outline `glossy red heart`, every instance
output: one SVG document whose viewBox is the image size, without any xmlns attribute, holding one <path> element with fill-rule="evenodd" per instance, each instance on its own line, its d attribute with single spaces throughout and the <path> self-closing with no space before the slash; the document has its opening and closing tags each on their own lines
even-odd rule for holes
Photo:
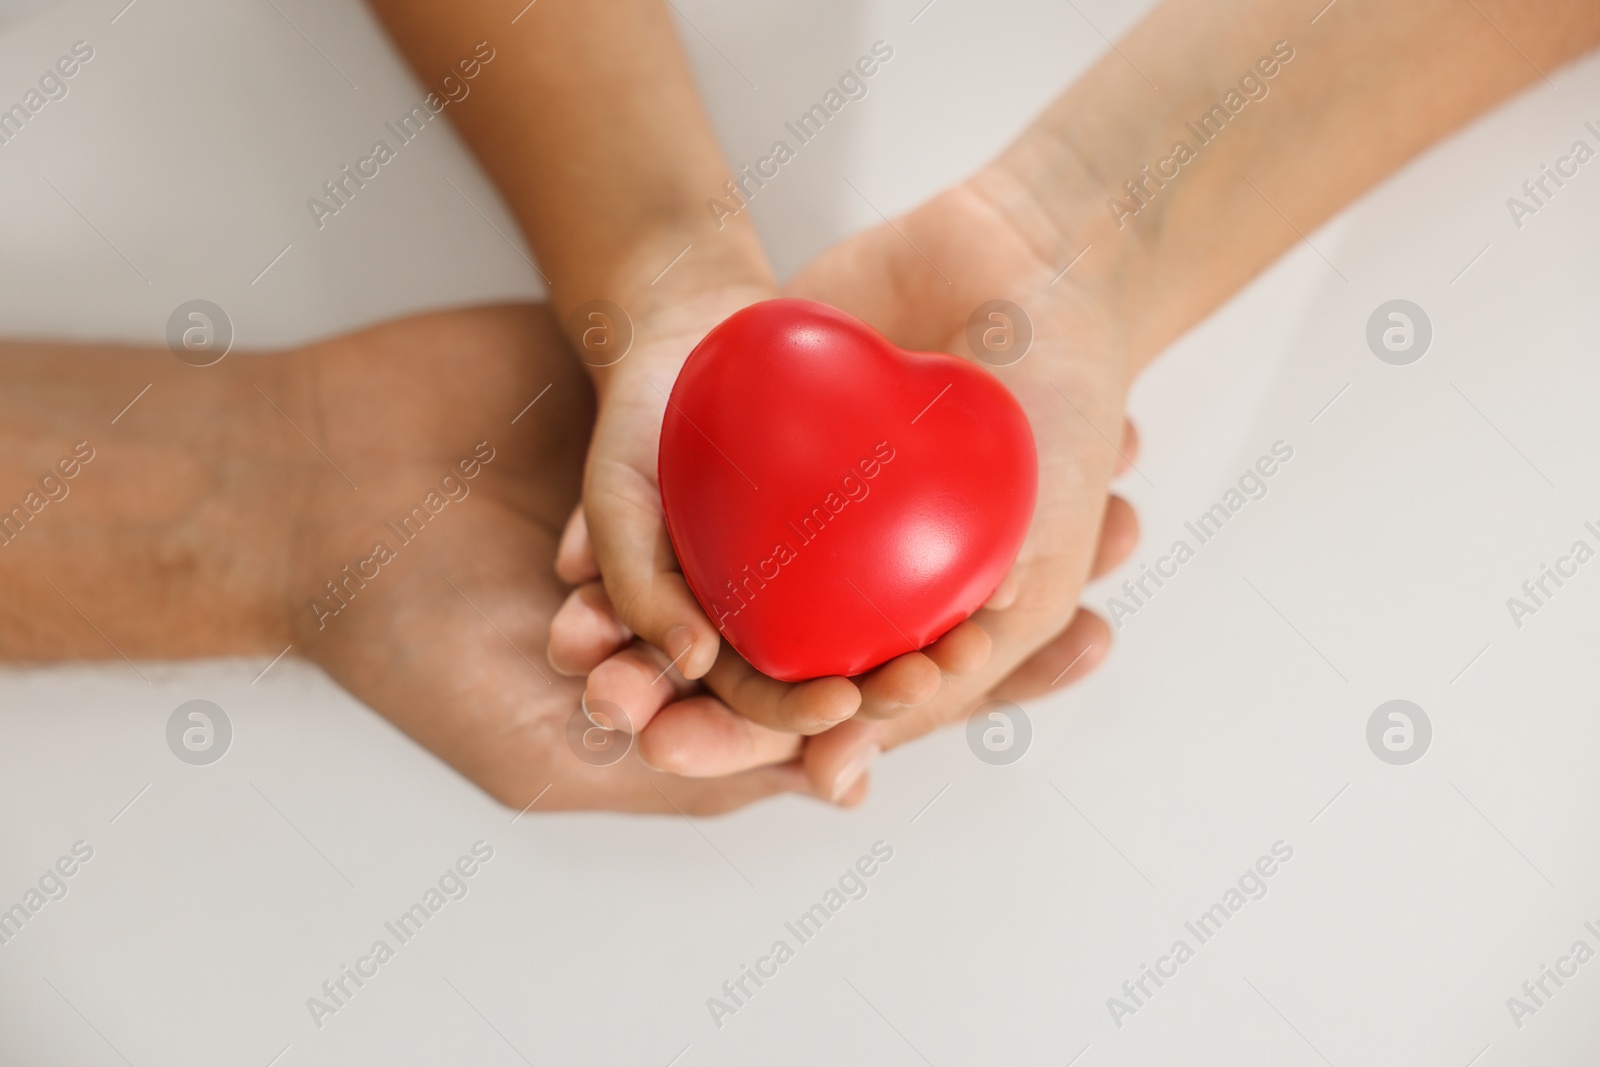
<svg viewBox="0 0 1600 1067">
<path fill-rule="evenodd" d="M 1031 520 L 1037 485 L 1037 458 L 1027 418 L 1009 391 L 982 367 L 951 355 L 904 351 L 852 316 L 817 302 L 781 298 L 746 307 L 712 329 L 689 356 L 672 390 L 660 440 L 659 475 L 667 526 L 685 577 L 697 600 L 733 647 L 760 671 L 783 681 L 857 674 L 936 640 L 987 601 L 1013 561 Z"/>
</svg>

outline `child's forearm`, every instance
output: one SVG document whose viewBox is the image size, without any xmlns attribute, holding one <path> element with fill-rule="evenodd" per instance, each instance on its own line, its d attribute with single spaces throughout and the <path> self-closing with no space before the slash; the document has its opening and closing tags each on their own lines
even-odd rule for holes
<svg viewBox="0 0 1600 1067">
<path fill-rule="evenodd" d="M 719 287 L 771 286 L 770 273 L 747 215 L 726 219 L 720 229 L 705 205 L 730 178 L 698 96 L 663 0 L 597 0 L 529 5 L 512 25 L 516 5 L 502 0 L 369 0 L 423 80 L 436 80 L 485 41 L 495 56 L 462 102 L 451 106 L 450 115 L 509 202 L 550 284 L 552 301 L 563 323 L 577 305 L 599 297 L 615 301 L 637 318 L 695 291 Z M 661 276 L 687 246 L 691 250 Z"/>
<path fill-rule="evenodd" d="M 1048 235 L 1040 252 L 1064 264 L 1086 246 L 1093 246 L 1073 274 L 1103 280 L 1125 305 L 1130 361 L 1136 370 L 1340 208 L 1419 152 L 1496 103 L 1600 42 L 1600 9 L 1590 0 L 1550 0 L 1535 4 L 1495 0 L 1342 0 L 1321 10 L 1314 0 L 1168 0 L 1047 110 L 985 177 L 1013 210 L 1033 219 L 1028 231 Z"/>
</svg>

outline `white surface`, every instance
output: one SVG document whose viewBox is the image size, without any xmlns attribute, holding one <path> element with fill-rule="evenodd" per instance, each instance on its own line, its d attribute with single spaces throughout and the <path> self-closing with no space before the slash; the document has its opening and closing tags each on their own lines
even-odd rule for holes
<svg viewBox="0 0 1600 1067">
<path fill-rule="evenodd" d="M 0 955 L 0 1059 L 9 1064 L 435 1064 L 1067 1064 L 1592 1064 L 1600 1041 L 1600 962 L 1591 962 L 1518 1030 L 1504 1001 L 1600 920 L 1600 727 L 1593 706 L 1600 570 L 1588 567 L 1518 631 L 1504 600 L 1599 518 L 1596 336 L 1600 173 L 1589 167 L 1518 232 L 1503 201 L 1600 117 L 1600 63 L 1587 61 L 1442 146 L 1316 235 L 1166 356 L 1135 392 L 1147 477 L 1124 480 L 1146 530 L 1132 567 L 1152 560 L 1275 439 L 1292 443 L 1296 458 L 1122 630 L 1113 659 L 1088 682 L 1033 712 L 1034 748 L 1009 769 L 980 764 L 952 729 L 882 759 L 871 802 L 855 815 L 784 800 L 716 820 L 531 815 L 515 820 L 310 669 L 284 662 L 252 688 L 262 662 L 147 668 L 148 686 L 123 667 L 0 675 L 0 904 L 10 903 L 79 838 L 95 856 Z M 510 221 L 444 127 L 436 126 L 335 224 L 316 233 L 303 199 L 419 93 L 355 5 L 276 0 L 330 64 L 269 5 L 167 0 L 99 0 L 49 9 L 0 40 L 0 101 L 8 101 L 78 37 L 98 56 L 0 158 L 0 319 L 10 333 L 157 339 L 172 306 L 199 295 L 228 307 L 247 346 L 310 336 L 423 306 L 536 293 L 532 270 L 443 179 L 509 233 Z M 784 269 L 874 216 L 842 177 L 892 213 L 972 168 L 1104 47 L 1095 29 L 1040 2 L 911 4 L 796 3 L 779 10 L 703 0 L 681 3 L 686 36 L 733 159 L 747 160 L 878 37 L 897 49 L 868 96 L 785 171 L 755 210 Z M 454 902 L 319 1031 L 305 1003 L 480 838 L 496 853 Z M 880 838 L 895 858 L 719 1032 L 705 1004 Z M 1137 1015 L 1114 1027 L 1106 1003 L 1280 838 L 1295 856 Z M 237 731 L 227 758 L 208 768 L 179 763 L 162 736 L 171 709 L 196 696 L 225 706 Z M 1394 296 L 1416 300 L 1433 318 L 1433 349 L 1409 368 L 1378 363 L 1362 338 L 1371 309 Z M 1434 722 L 1433 750 L 1407 768 L 1379 763 L 1363 738 L 1371 710 L 1395 696 L 1418 701 Z M 1079 9 L 1113 37 L 1137 11 L 1084 2 Z M 47 177 L 106 235 L 102 239 L 44 182 Z"/>
</svg>

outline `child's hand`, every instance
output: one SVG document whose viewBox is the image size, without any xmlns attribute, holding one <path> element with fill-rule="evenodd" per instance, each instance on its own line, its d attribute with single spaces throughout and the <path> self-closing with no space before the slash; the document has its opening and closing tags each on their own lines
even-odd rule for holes
<svg viewBox="0 0 1600 1067">
<path fill-rule="evenodd" d="M 684 296 L 633 319 L 634 350 L 598 377 L 600 412 L 587 464 L 583 506 L 569 524 L 558 566 L 562 579 L 577 585 L 552 624 L 551 664 L 567 674 L 589 674 L 587 697 L 621 706 L 634 730 L 643 730 L 663 703 L 682 693 L 685 681 L 701 680 L 753 724 L 790 734 L 814 734 L 854 715 L 889 717 L 925 702 L 937 691 L 943 675 L 972 671 L 987 658 L 988 640 L 979 627 L 963 624 L 928 649 L 904 655 L 858 679 L 826 678 L 795 684 L 777 682 L 755 671 L 725 644 L 690 592 L 673 554 L 663 520 L 656 464 L 662 418 L 677 371 L 702 336 L 738 308 L 776 294 L 755 284 Z"/>
</svg>

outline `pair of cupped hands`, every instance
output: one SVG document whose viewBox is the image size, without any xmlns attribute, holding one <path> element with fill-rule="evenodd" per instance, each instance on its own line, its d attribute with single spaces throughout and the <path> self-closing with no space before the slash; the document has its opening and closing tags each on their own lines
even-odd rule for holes
<svg viewBox="0 0 1600 1067">
<path fill-rule="evenodd" d="M 597 376 L 600 407 L 587 458 L 582 500 L 565 526 L 555 561 L 557 575 L 573 586 L 551 623 L 548 661 L 564 676 L 585 678 L 583 709 L 597 725 L 632 732 L 643 765 L 698 782 L 693 804 L 717 807 L 777 789 L 805 792 L 848 807 L 865 798 L 870 765 L 879 753 L 971 711 L 984 700 L 1033 698 L 1083 675 L 1102 659 L 1110 637 L 1101 619 L 1076 607 L 1083 582 L 1113 567 L 1130 553 L 1138 533 L 1132 508 L 1108 492 L 1110 479 L 1127 467 L 1136 444 L 1121 411 L 1127 384 L 1106 302 L 1062 277 L 1057 250 L 1033 244 L 1002 178 L 984 173 L 899 220 L 848 239 L 810 264 L 781 293 L 825 302 L 858 316 L 904 348 L 943 351 L 973 359 L 967 324 L 981 303 L 1004 298 L 1025 309 L 1035 340 L 1016 363 L 992 369 L 1014 393 L 1030 419 L 1040 459 L 1040 498 L 1026 542 L 1007 577 L 982 609 L 929 646 L 858 676 L 783 683 L 759 673 L 717 634 L 679 572 L 663 521 L 655 462 L 663 414 L 675 375 L 699 338 L 735 309 L 780 294 L 760 285 L 718 286 L 660 307 L 635 325 L 638 341 L 620 363 Z"/>
<path fill-rule="evenodd" d="M 624 359 L 590 378 L 550 309 L 520 304 L 419 314 L 284 353 L 232 356 L 209 368 L 187 367 L 164 352 L 21 346 L 4 364 L 19 443 L 7 473 L 23 476 L 84 435 L 99 449 L 67 500 L 51 506 L 0 558 L 28 611 L 6 642 L 14 658 L 123 655 L 132 660 L 295 650 L 508 806 L 715 812 L 788 791 L 851 807 L 864 799 L 874 757 L 994 699 L 1023 701 L 1074 681 L 1100 662 L 1110 642 L 1105 622 L 1076 604 L 1083 582 L 1125 559 L 1138 535 L 1133 511 L 1107 488 L 1136 449 L 1121 409 L 1128 382 L 1106 294 L 1060 273 L 1064 248 L 1045 245 L 1004 182 L 981 174 L 894 222 L 856 235 L 818 257 L 783 290 L 854 313 L 902 347 L 972 357 L 965 331 L 974 308 L 995 298 L 1015 302 L 1032 320 L 1033 346 L 1017 363 L 992 369 L 1027 411 L 1038 451 L 1041 484 L 1031 528 L 1012 570 L 985 607 L 932 645 L 859 676 L 786 684 L 757 673 L 717 634 L 678 572 L 662 518 L 656 463 L 660 427 L 676 372 L 703 334 L 740 307 L 781 294 L 771 285 L 698 284 L 691 253 L 661 300 L 633 316 L 634 343 Z M 582 759 L 572 742 L 574 710 L 616 708 L 593 725 L 629 732 L 626 757 L 613 761 Z M 448 473 L 467 491 L 403 543 L 394 529 Z M 102 432 L 85 433 L 150 381 L 149 394 Z M 374 576 L 370 559 L 379 540 L 393 551 Z M 460 461 L 493 453 L 467 480 Z"/>
</svg>

